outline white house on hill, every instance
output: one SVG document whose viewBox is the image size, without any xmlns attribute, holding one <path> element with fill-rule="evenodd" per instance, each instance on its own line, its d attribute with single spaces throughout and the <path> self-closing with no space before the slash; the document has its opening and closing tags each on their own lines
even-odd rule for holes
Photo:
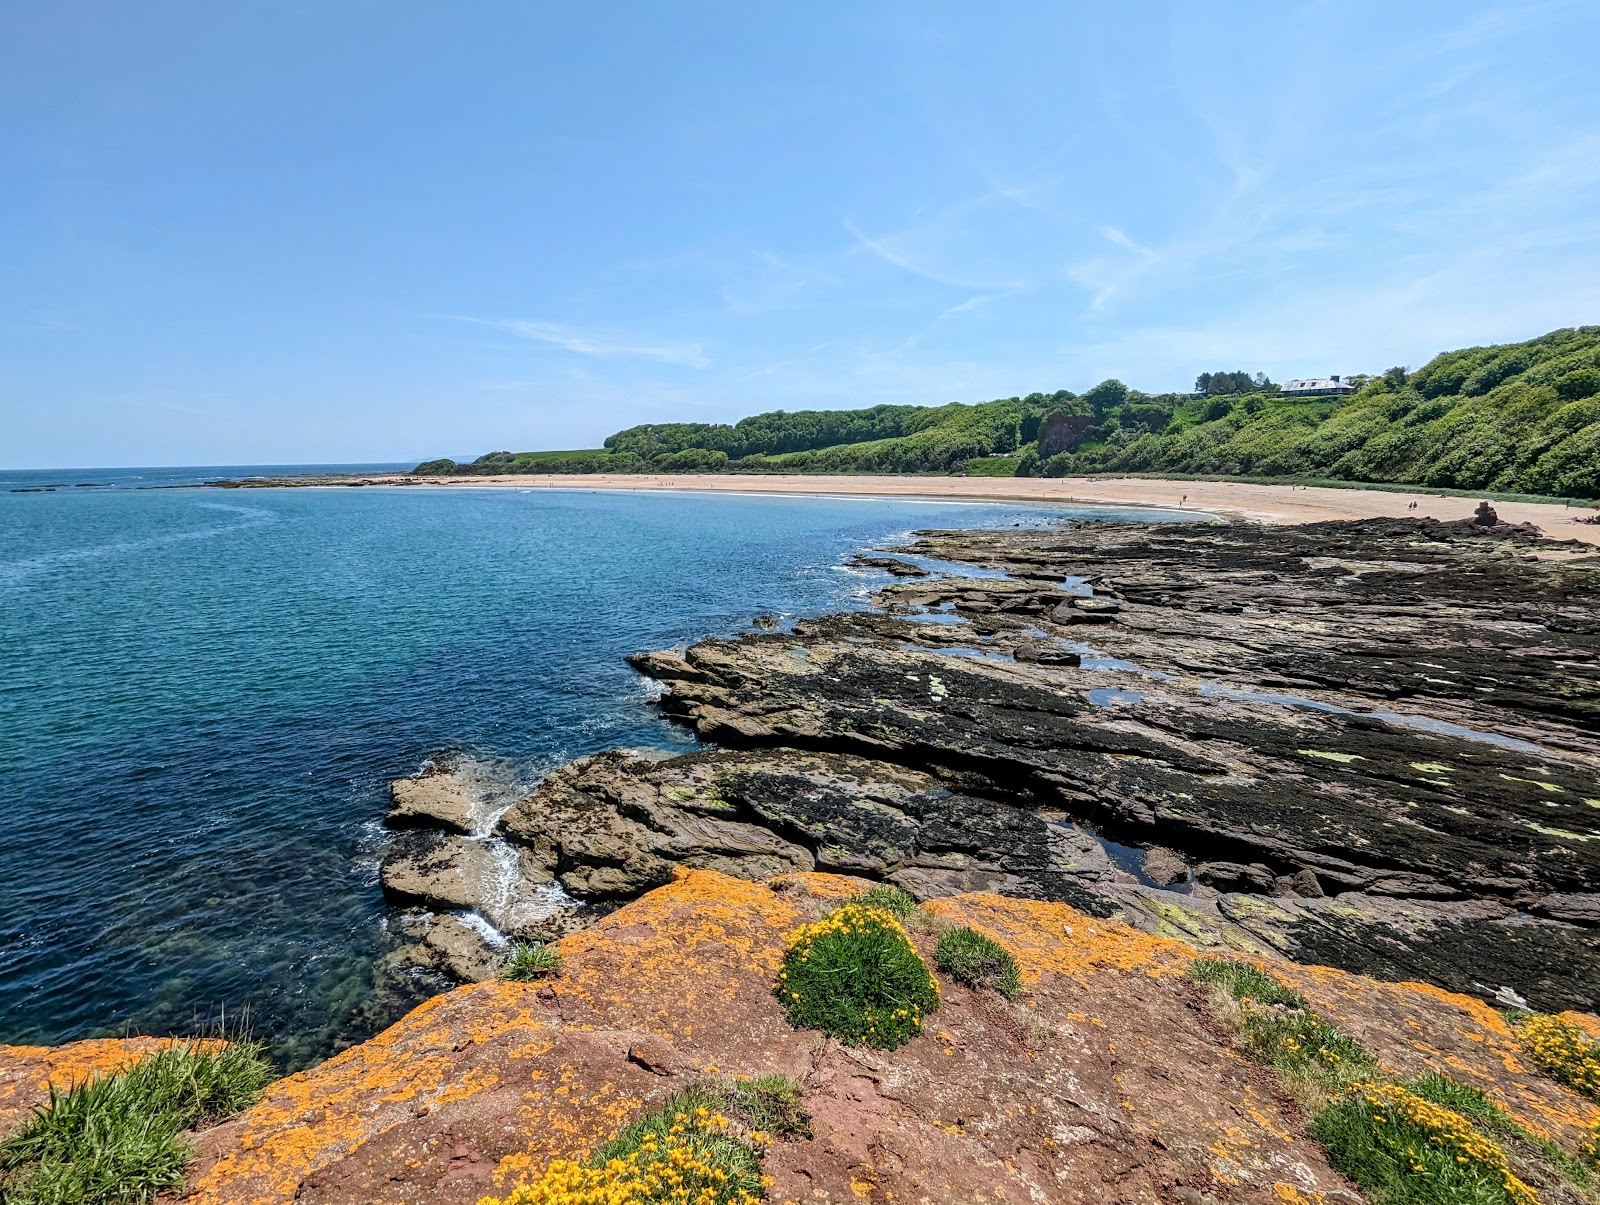
<svg viewBox="0 0 1600 1205">
<path fill-rule="evenodd" d="M 1356 392 L 1354 386 L 1341 380 L 1340 376 L 1335 375 L 1327 378 L 1299 379 L 1286 381 L 1281 387 L 1281 394 L 1293 396 L 1346 395 Z"/>
</svg>

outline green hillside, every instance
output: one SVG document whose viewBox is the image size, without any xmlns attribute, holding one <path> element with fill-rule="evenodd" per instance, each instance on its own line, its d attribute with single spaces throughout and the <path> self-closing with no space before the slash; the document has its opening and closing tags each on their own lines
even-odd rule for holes
<svg viewBox="0 0 1600 1205">
<path fill-rule="evenodd" d="M 1413 374 L 1396 368 L 1373 378 L 1354 378 L 1359 392 L 1344 398 L 1288 398 L 1263 377 L 1231 372 L 1202 374 L 1197 394 L 1143 394 L 1111 379 L 1078 396 L 1068 391 L 937 407 L 879 406 L 861 410 L 768 412 L 730 424 L 648 424 L 620 431 L 594 451 L 489 454 L 463 466 L 444 459 L 419 466 L 417 474 L 647 472 L 954 473 L 1058 476 L 1110 472 L 1306 478 L 1600 498 L 1600 326 L 1556 331 L 1528 342 L 1444 353 Z"/>
</svg>

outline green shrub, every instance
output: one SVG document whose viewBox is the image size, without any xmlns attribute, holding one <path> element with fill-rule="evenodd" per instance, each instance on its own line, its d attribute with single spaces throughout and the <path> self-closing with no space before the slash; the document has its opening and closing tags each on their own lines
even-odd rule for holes
<svg viewBox="0 0 1600 1205">
<path fill-rule="evenodd" d="M 515 981 L 528 981 L 556 973 L 561 965 L 562 957 L 558 949 L 540 942 L 516 942 L 500 969 L 500 978 Z"/>
<path fill-rule="evenodd" d="M 973 459 L 967 463 L 966 474 L 972 477 L 1016 477 L 1021 458 L 991 455 Z"/>
<path fill-rule="evenodd" d="M 878 884 L 852 898 L 853 902 L 888 912 L 898 920 L 905 921 L 918 907 L 916 900 L 910 894 L 899 888 L 888 884 Z"/>
<path fill-rule="evenodd" d="M 970 928 L 964 927 L 949 930 L 940 937 L 933 958 L 938 969 L 965 985 L 975 988 L 991 988 L 1008 999 L 1014 999 L 1021 993 L 1022 983 L 1019 969 L 1012 955 L 989 938 Z"/>
<path fill-rule="evenodd" d="M 1342 1096 L 1319 1113 L 1307 1132 L 1327 1149 L 1330 1163 L 1384 1205 L 1537 1205 L 1537 1195 L 1514 1174 L 1504 1150 L 1459 1112 L 1428 1100 L 1401 1084 L 1364 1084 Z"/>
<path fill-rule="evenodd" d="M 184 1185 L 184 1168 L 194 1153 L 181 1134 L 235 1114 L 251 1105 L 274 1076 L 257 1043 L 177 1043 L 112 1075 L 96 1077 L 64 1093 L 52 1087 L 49 1101 L 0 1144 L 0 1200 L 13 1205 L 140 1205 Z"/>
<path fill-rule="evenodd" d="M 818 921 L 800 929 L 786 951 L 774 990 L 793 1026 L 820 1029 L 847 1044 L 894 1049 L 920 1033 L 923 1016 L 938 1009 L 938 988 L 898 920 L 887 911 L 852 900 Z"/>
</svg>

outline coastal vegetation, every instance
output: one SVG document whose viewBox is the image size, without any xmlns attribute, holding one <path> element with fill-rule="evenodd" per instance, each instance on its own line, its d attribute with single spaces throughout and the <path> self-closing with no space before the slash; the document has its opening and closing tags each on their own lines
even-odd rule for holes
<svg viewBox="0 0 1600 1205">
<path fill-rule="evenodd" d="M 696 1205 L 751 1205 L 765 1198 L 771 1179 L 762 1173 L 762 1155 L 773 1134 L 754 1125 L 741 1109 L 741 1102 L 758 1102 L 777 1092 L 785 1101 L 798 1098 L 799 1086 L 779 1075 L 739 1084 L 696 1084 L 673 1096 L 661 1108 L 634 1121 L 586 1160 L 554 1160 L 539 1178 L 519 1185 L 503 1198 L 485 1197 L 480 1205 L 669 1205 L 680 1202 Z M 768 1103 L 753 1106 L 773 1112 Z"/>
<path fill-rule="evenodd" d="M 819 1029 L 849 1045 L 896 1049 L 920 1033 L 923 1017 L 939 1008 L 938 987 L 891 908 L 856 899 L 847 902 L 797 932 L 786 949 L 773 991 L 791 1024 L 798 1028 Z"/>
<path fill-rule="evenodd" d="M 1560 1017 L 1530 1012 L 1514 1018 L 1513 1026 L 1530 1058 L 1546 1075 L 1594 1100 L 1600 1101 L 1600 1044 L 1592 1040 L 1576 1025 Z"/>
<path fill-rule="evenodd" d="M 510 953 L 501 966 L 500 977 L 511 981 L 528 981 L 553 974 L 559 970 L 561 963 L 561 953 L 555 948 L 540 942 L 527 942 L 519 941 L 513 944 Z"/>
<path fill-rule="evenodd" d="M 51 1087 L 48 1101 L 0 1143 L 0 1199 L 10 1205 L 140 1205 L 184 1186 L 184 1170 L 194 1152 L 183 1134 L 232 1116 L 252 1105 L 275 1076 L 255 1043 L 196 1042 L 175 1044 L 114 1073 L 94 1076 L 65 1093 Z"/>
<path fill-rule="evenodd" d="M 1190 964 L 1185 977 L 1209 990 L 1209 1007 L 1247 1057 L 1275 1071 L 1309 1116 L 1308 1135 L 1324 1146 L 1331 1164 L 1383 1205 L 1538 1205 L 1540 1197 L 1527 1180 L 1563 1182 L 1585 1201 L 1594 1180 L 1584 1163 L 1521 1124 L 1483 1092 L 1431 1071 L 1405 1081 L 1386 1076 L 1370 1051 L 1319 1016 L 1302 997 L 1250 963 L 1224 958 L 1201 958 Z"/>
<path fill-rule="evenodd" d="M 630 472 L 917 473 L 1040 476 L 1116 473 L 1389 484 L 1600 499 L 1600 326 L 1562 329 L 1522 343 L 1463 349 L 1442 354 L 1414 373 L 1395 367 L 1379 375 L 1346 378 L 1357 390 L 1348 396 L 1289 396 L 1263 375 L 1234 372 L 1201 373 L 1193 393 L 1142 393 L 1113 378 L 1079 394 L 1064 390 L 969 404 L 763 413 L 729 424 L 671 423 L 638 425 L 610 436 L 599 449 L 557 452 L 492 452 L 466 465 L 440 459 L 418 466 L 417 475 Z"/>
<path fill-rule="evenodd" d="M 1023 991 L 1020 970 L 1011 954 L 990 938 L 968 927 L 958 927 L 947 930 L 940 938 L 935 949 L 935 963 L 939 970 L 969 987 L 993 989 L 1008 999 L 1013 999 Z"/>
</svg>

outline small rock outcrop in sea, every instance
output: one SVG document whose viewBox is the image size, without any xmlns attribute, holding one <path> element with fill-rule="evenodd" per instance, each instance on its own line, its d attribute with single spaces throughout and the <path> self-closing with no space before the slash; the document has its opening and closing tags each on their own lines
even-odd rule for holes
<svg viewBox="0 0 1600 1205">
<path fill-rule="evenodd" d="M 593 914 L 567 895 L 537 860 L 494 835 L 499 816 L 525 791 L 509 778 L 506 769 L 462 758 L 431 760 L 421 773 L 391 783 L 391 806 L 385 822 L 395 831 L 379 871 L 382 889 L 389 902 L 403 910 L 397 930 L 410 941 L 398 951 L 400 960 L 466 982 L 492 977 L 515 940 L 552 940 L 588 922 Z"/>
</svg>

